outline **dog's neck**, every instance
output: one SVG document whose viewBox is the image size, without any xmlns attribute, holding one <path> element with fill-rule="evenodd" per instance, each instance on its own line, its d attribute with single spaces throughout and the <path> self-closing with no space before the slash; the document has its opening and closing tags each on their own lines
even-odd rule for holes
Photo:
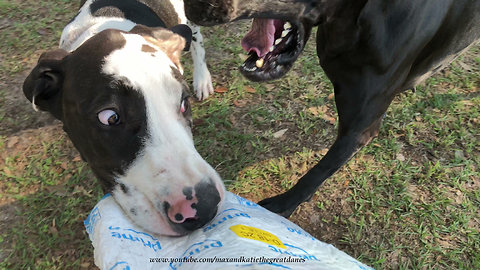
<svg viewBox="0 0 480 270">
<path fill-rule="evenodd" d="M 84 42 L 100 32 L 107 29 L 116 29 L 128 32 L 133 28 L 136 24 L 128 20 L 121 18 L 105 17 L 101 17 L 93 20 L 88 21 L 81 25 L 77 25 L 69 24 L 64 30 L 61 37 L 59 46 L 60 48 L 70 52 L 73 51 L 83 44 Z"/>
</svg>

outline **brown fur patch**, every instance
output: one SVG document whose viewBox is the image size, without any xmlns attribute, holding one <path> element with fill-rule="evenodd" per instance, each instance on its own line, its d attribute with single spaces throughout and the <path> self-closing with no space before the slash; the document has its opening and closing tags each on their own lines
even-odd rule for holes
<svg viewBox="0 0 480 270">
<path fill-rule="evenodd" d="M 141 50 L 142 52 L 153 53 L 158 51 L 154 48 L 146 44 L 143 44 Z"/>
</svg>

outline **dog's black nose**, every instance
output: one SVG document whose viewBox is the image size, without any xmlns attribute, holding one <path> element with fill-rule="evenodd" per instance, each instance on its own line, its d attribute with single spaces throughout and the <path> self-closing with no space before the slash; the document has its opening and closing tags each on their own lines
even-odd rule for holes
<svg viewBox="0 0 480 270">
<path fill-rule="evenodd" d="M 186 234 L 203 226 L 215 217 L 218 209 L 218 205 L 220 201 L 220 195 L 215 185 L 210 181 L 203 181 L 192 187 L 184 187 L 183 192 L 184 198 L 171 205 L 166 201 L 164 208 L 173 229 L 179 233 Z"/>
</svg>

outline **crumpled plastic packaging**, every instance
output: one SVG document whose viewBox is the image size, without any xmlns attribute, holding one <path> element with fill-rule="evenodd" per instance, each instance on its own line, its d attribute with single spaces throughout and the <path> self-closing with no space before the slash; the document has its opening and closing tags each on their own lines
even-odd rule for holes
<svg viewBox="0 0 480 270">
<path fill-rule="evenodd" d="M 111 196 L 107 195 L 99 201 L 87 218 L 84 223 L 94 248 L 95 264 L 101 269 L 120 269 L 124 270 L 145 269 L 293 269 L 349 269 L 372 269 L 331 245 L 321 242 L 292 222 L 248 200 L 227 191 L 223 204 L 214 219 L 202 228 L 186 236 L 178 237 L 157 236 L 144 231 L 133 223 Z"/>
</svg>

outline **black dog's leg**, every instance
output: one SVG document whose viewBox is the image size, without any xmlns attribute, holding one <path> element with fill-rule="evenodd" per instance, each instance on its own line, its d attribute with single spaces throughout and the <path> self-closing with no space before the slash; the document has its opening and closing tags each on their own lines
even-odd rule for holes
<svg viewBox="0 0 480 270">
<path fill-rule="evenodd" d="M 381 121 L 393 97 L 385 88 L 378 85 L 374 88 L 362 87 L 361 76 L 355 84 L 345 85 L 335 85 L 335 96 L 339 117 L 339 129 L 337 138 L 323 159 L 302 177 L 295 186 L 286 192 L 277 196 L 263 200 L 259 204 L 271 211 L 287 217 L 302 203 L 310 199 L 320 185 L 340 168 L 360 149 L 376 136 L 380 127 Z"/>
<path fill-rule="evenodd" d="M 290 216 L 297 207 L 303 202 L 309 200 L 317 189 L 326 179 L 332 175 L 345 163 L 351 158 L 357 150 L 361 147 L 354 136 L 343 136 L 337 138 L 337 139 L 328 152 L 321 161 L 303 176 L 296 185 L 286 192 L 277 196 L 260 201 L 259 204 L 269 210 L 285 217 Z"/>
</svg>

